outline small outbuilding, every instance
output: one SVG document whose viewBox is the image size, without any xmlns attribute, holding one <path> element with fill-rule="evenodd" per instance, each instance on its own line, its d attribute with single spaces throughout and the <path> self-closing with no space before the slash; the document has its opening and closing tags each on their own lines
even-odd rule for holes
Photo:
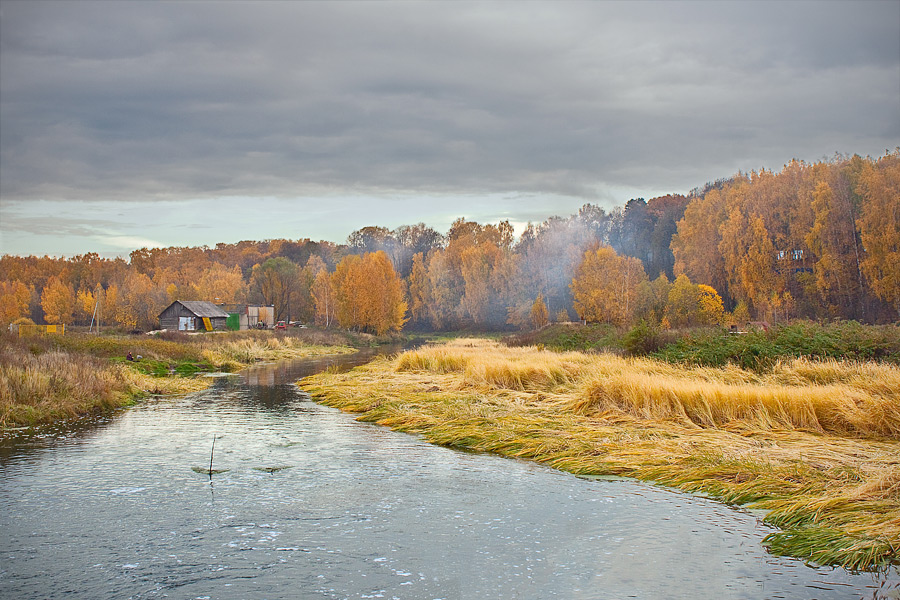
<svg viewBox="0 0 900 600">
<path fill-rule="evenodd" d="M 275 313 L 274 306 L 249 305 L 245 304 L 223 304 L 219 307 L 226 312 L 229 316 L 227 325 L 229 329 L 234 330 L 263 329 L 273 329 L 275 326 Z"/>
<path fill-rule="evenodd" d="M 229 315 L 215 304 L 205 301 L 175 301 L 159 314 L 160 329 L 184 331 L 204 331 L 223 330 L 227 328 L 226 322 Z"/>
</svg>

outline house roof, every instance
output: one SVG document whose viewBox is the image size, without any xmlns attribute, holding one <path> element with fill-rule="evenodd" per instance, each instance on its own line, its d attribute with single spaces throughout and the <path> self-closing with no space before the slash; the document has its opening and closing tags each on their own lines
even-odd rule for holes
<svg viewBox="0 0 900 600">
<path fill-rule="evenodd" d="M 227 318 L 229 315 L 213 303 L 206 301 L 175 301 L 181 304 L 190 311 L 199 317 L 223 317 Z"/>
</svg>

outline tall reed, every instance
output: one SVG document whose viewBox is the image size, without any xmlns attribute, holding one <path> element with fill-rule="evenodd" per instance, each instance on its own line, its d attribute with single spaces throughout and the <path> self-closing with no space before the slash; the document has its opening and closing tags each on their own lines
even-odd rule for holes
<svg viewBox="0 0 900 600">
<path fill-rule="evenodd" d="M 133 388 L 122 370 L 109 365 L 98 359 L 61 352 L 51 352 L 35 355 L 18 348 L 6 346 L 0 349 L 0 423 L 2 427 L 33 424 L 58 418 L 75 416 L 96 409 L 110 408 L 127 403 Z"/>
</svg>

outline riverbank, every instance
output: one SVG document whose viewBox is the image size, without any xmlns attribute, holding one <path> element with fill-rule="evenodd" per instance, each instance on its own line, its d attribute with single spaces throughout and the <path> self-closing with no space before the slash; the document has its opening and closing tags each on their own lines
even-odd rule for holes
<svg viewBox="0 0 900 600">
<path fill-rule="evenodd" d="M 321 373 L 298 384 L 322 403 L 362 415 L 358 418 L 422 436 L 436 444 L 533 460 L 580 475 L 633 477 L 715 497 L 728 503 L 766 510 L 766 522 L 781 529 L 765 539 L 771 552 L 851 569 L 871 569 L 898 561 L 900 529 L 900 368 L 886 364 L 787 359 L 764 371 L 749 371 L 734 366 L 707 368 L 679 366 L 649 359 L 507 347 L 484 340 L 461 340 L 408 352 L 392 359 L 380 359 L 347 373 Z"/>
<path fill-rule="evenodd" d="M 507 336 L 503 340 L 509 346 L 540 346 L 559 351 L 607 352 L 635 356 L 646 356 L 670 362 L 688 365 L 722 367 L 731 364 L 750 370 L 765 371 L 786 358 L 801 358 L 867 361 L 875 360 L 900 366 L 900 325 L 867 325 L 852 321 L 837 321 L 829 323 L 819 323 L 807 320 L 797 320 L 766 327 L 755 325 L 744 331 L 731 331 L 723 327 L 700 327 L 672 330 L 666 330 L 641 322 L 627 329 L 605 324 L 554 323 L 538 330 Z"/>
<path fill-rule="evenodd" d="M 251 331 L 199 335 L 165 334 L 161 336 L 107 335 L 68 333 L 63 336 L 46 336 L 18 338 L 7 335 L 0 338 L 0 429 L 35 425 L 126 406 L 145 396 L 181 394 L 202 390 L 211 384 L 211 379 L 200 375 L 211 372 L 234 372 L 256 362 L 355 352 L 354 348 L 341 344 L 345 337 L 324 332 L 310 331 L 291 335 Z M 135 361 L 125 359 L 130 352 Z"/>
</svg>

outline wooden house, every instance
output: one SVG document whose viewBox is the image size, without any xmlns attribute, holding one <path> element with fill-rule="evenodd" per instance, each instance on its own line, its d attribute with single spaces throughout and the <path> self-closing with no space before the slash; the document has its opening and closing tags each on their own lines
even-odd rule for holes
<svg viewBox="0 0 900 600">
<path fill-rule="evenodd" d="M 225 330 L 228 314 L 213 303 L 205 301 L 175 301 L 159 314 L 160 329 L 184 331 L 202 331 Z"/>
</svg>

